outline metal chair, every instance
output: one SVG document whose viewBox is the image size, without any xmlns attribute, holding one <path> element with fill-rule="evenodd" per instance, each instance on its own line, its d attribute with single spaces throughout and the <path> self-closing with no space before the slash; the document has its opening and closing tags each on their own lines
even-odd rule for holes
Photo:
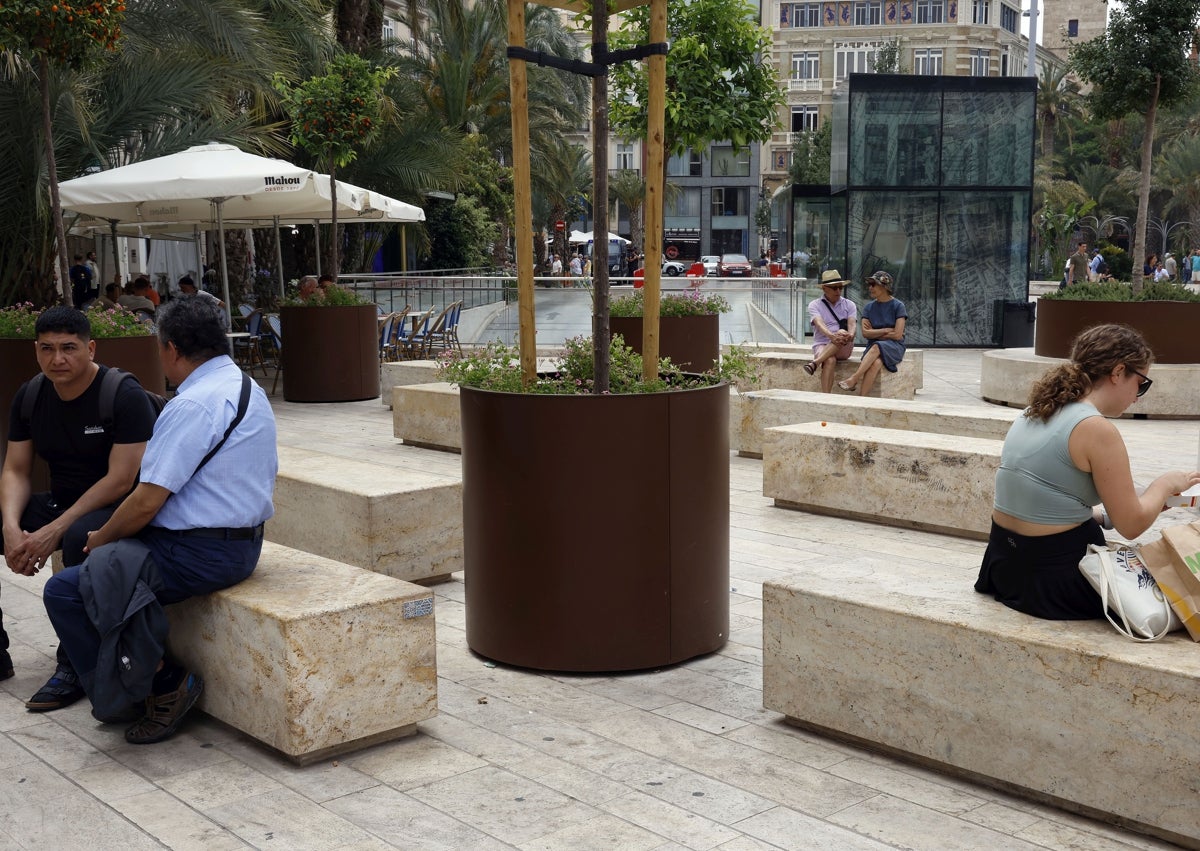
<svg viewBox="0 0 1200 851">
<path fill-rule="evenodd" d="M 235 359 L 253 375 L 256 367 L 261 365 L 265 377 L 269 374 L 262 354 L 261 339 L 263 335 L 262 328 L 263 315 L 261 310 L 255 309 L 246 316 L 246 331 L 249 336 L 242 338 L 233 338 Z M 236 358 L 240 349 L 242 353 L 242 358 Z"/>
<path fill-rule="evenodd" d="M 271 392 L 272 396 L 276 391 L 276 387 L 282 370 L 282 338 L 280 318 L 277 314 L 269 314 L 266 318 L 266 323 L 275 349 L 277 353 L 277 370 L 273 382 Z"/>
<path fill-rule="evenodd" d="M 401 336 L 398 345 L 404 359 L 415 359 L 424 355 L 424 348 L 432 318 L 436 308 L 430 309 L 414 316 L 411 329 L 408 333 Z"/>
</svg>

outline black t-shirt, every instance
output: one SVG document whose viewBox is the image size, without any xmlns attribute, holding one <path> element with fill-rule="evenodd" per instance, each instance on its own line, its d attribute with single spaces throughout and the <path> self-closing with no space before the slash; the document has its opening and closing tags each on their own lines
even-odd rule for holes
<svg viewBox="0 0 1200 851">
<path fill-rule="evenodd" d="M 107 473 L 109 457 L 113 445 L 147 442 L 151 436 L 156 417 L 146 393 L 132 380 L 122 381 L 116 394 L 111 427 L 106 429 L 101 420 L 99 406 L 101 380 L 108 367 L 101 366 L 91 385 L 77 398 L 64 403 L 48 379 L 44 379 L 27 428 L 21 419 L 20 412 L 28 382 L 18 390 L 12 403 L 8 440 L 13 441 L 32 440 L 35 453 L 49 465 L 52 497 L 60 508 L 68 508 Z"/>
</svg>

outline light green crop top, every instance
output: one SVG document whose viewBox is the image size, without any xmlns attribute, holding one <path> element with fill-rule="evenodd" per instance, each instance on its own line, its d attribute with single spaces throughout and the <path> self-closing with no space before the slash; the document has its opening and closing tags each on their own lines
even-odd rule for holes
<svg viewBox="0 0 1200 851">
<path fill-rule="evenodd" d="M 1028 522 L 1046 524 L 1081 523 L 1092 516 L 1092 507 L 1100 502 L 1091 474 L 1078 469 L 1071 460 L 1068 448 L 1069 437 L 1077 424 L 1087 418 L 1101 414 L 1089 403 L 1074 402 L 1066 405 L 1045 422 L 1021 416 L 1012 425 L 1004 442 L 999 470 L 996 475 L 994 505 L 996 509 Z"/>
</svg>

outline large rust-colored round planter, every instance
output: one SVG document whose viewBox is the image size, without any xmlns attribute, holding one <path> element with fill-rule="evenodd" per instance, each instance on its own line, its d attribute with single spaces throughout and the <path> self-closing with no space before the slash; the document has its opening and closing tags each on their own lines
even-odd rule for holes
<svg viewBox="0 0 1200 851">
<path fill-rule="evenodd" d="M 655 394 L 604 396 L 542 396 L 461 389 L 461 406 L 467 641 L 473 651 L 498 661 L 536 669 L 577 672 L 635 670 L 675 663 L 719 649 L 727 641 L 729 622 L 729 508 L 728 385 Z"/>
<path fill-rule="evenodd" d="M 119 368 L 134 374 L 145 389 L 160 394 L 165 394 L 165 380 L 160 357 L 157 335 L 137 337 L 102 339 L 96 340 L 95 361 L 106 366 Z M 0 339 L 0 458 L 2 460 L 7 439 L 12 400 L 20 386 L 39 371 L 33 340 Z"/>
<path fill-rule="evenodd" d="M 1043 357 L 1069 358 L 1072 342 L 1082 331 L 1099 324 L 1116 323 L 1129 325 L 1142 333 L 1153 351 L 1155 362 L 1163 364 L 1195 363 L 1200 361 L 1192 336 L 1200 326 L 1200 303 L 1159 301 L 1141 302 L 1109 302 L 1039 299 L 1037 306 L 1034 353 Z"/>
<path fill-rule="evenodd" d="M 380 396 L 378 332 L 377 308 L 373 305 L 308 307 L 286 306 L 280 310 L 281 330 L 284 344 L 281 352 L 283 392 L 285 400 L 292 402 L 341 402 L 368 399 Z"/>
<path fill-rule="evenodd" d="M 659 357 L 669 358 L 674 365 L 688 372 L 704 372 L 709 370 L 717 363 L 719 356 L 719 315 L 712 314 L 695 316 L 660 317 Z M 643 317 L 610 317 L 610 330 L 612 334 L 621 334 L 627 346 L 642 355 L 643 333 Z"/>
</svg>

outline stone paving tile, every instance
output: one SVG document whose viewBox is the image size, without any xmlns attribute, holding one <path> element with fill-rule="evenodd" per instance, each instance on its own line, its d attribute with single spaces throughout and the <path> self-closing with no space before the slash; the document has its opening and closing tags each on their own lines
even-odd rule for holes
<svg viewBox="0 0 1200 851">
<path fill-rule="evenodd" d="M 626 794 L 631 790 L 630 784 L 617 782 L 602 774 L 584 767 L 561 761 L 551 770 L 531 778 L 548 787 L 588 805 L 595 806 Z"/>
<path fill-rule="evenodd" d="M 857 756 L 859 752 L 855 749 L 827 739 L 820 739 L 794 727 L 785 724 L 780 720 L 772 726 L 747 726 L 731 732 L 724 737 L 762 751 L 818 769 L 826 769 L 849 758 Z"/>
<path fill-rule="evenodd" d="M 909 771 L 892 769 L 855 757 L 830 766 L 829 773 L 864 785 L 917 804 L 951 815 L 959 815 L 975 809 L 987 803 L 984 798 L 957 790 L 944 784 L 919 777 Z"/>
<path fill-rule="evenodd" d="M 574 851 L 608 851 L 619 848 L 623 851 L 647 851 L 662 847 L 662 836 L 610 815 L 601 815 L 585 822 L 568 826 L 518 846 L 523 851 L 560 851 L 565 848 Z"/>
<path fill-rule="evenodd" d="M 1032 851 L 1042 847 L 889 795 L 882 794 L 849 807 L 827 817 L 827 821 L 838 824 L 875 839 L 915 851 L 980 851 L 993 848 L 1003 848 L 1007 851 Z"/>
<path fill-rule="evenodd" d="M 490 766 L 408 791 L 409 795 L 448 814 L 452 814 L 476 828 L 506 842 L 517 844 L 535 839 L 547 833 L 569 825 L 589 820 L 597 815 L 596 809 L 524 777 Z"/>
<path fill-rule="evenodd" d="M 249 797 L 266 793 L 281 788 L 281 784 L 264 774 L 239 761 L 230 761 L 190 771 L 184 771 L 159 781 L 159 786 L 198 811 L 205 811 Z"/>
<path fill-rule="evenodd" d="M 366 832 L 327 808 L 312 805 L 309 801 L 290 789 L 280 788 L 273 791 L 249 797 L 206 811 L 205 815 L 220 824 L 246 842 L 256 847 L 285 848 L 291 851 L 322 851 L 370 838 Z"/>
<path fill-rule="evenodd" d="M 749 836 L 742 836 L 719 845 L 717 851 L 780 851 L 780 846 L 775 845 Z"/>
<path fill-rule="evenodd" d="M 440 780 L 485 766 L 487 762 L 419 732 L 417 734 L 397 741 L 373 747 L 359 755 L 353 755 L 345 758 L 345 764 L 400 791 Z"/>
<path fill-rule="evenodd" d="M 665 770 L 654 773 L 651 779 L 638 784 L 637 790 L 730 827 L 744 819 L 772 808 L 776 805 L 774 801 L 750 793 L 717 779 L 671 765 Z"/>
<path fill-rule="evenodd" d="M 739 822 L 734 826 L 739 830 L 787 851 L 881 851 L 894 847 L 849 830 L 782 806 L 777 807 Z"/>
<path fill-rule="evenodd" d="M 265 746 L 251 740 L 241 739 L 218 745 L 221 751 L 313 801 L 318 803 L 378 785 L 378 780 L 358 771 L 339 760 L 326 760 L 302 767 L 285 760 Z"/>
<path fill-rule="evenodd" d="M 68 777 L 99 800 L 111 806 L 116 800 L 154 791 L 156 786 L 128 768 L 111 759 L 107 759 L 104 763 L 83 768 L 66 773 Z"/>
<path fill-rule="evenodd" d="M 8 734 L 12 741 L 19 745 L 60 772 L 68 772 L 88 766 L 107 763 L 109 759 L 105 754 L 87 744 L 83 739 L 43 715 L 41 723 L 14 730 Z"/>
<path fill-rule="evenodd" d="M 488 851 L 509 846 L 455 818 L 390 787 L 376 787 L 337 798 L 327 803 L 326 808 L 354 825 L 397 847 L 419 849 L 423 851 Z"/>
<path fill-rule="evenodd" d="M 113 802 L 112 806 L 127 819 L 158 839 L 168 847 L 180 851 L 228 851 L 250 847 L 246 843 L 221 826 L 164 791 L 157 789 L 151 792 L 121 798 Z M 90 847 L 103 848 L 107 846 L 96 845 Z"/>
<path fill-rule="evenodd" d="M 121 737 L 122 744 L 111 749 L 108 755 L 154 782 L 176 776 L 183 766 L 193 770 L 220 763 L 228 763 L 232 761 L 230 756 L 215 746 L 192 737 L 185 727 L 182 732 L 167 740 L 151 746 L 125 744 Z"/>
<path fill-rule="evenodd" d="M 599 807 L 612 814 L 696 851 L 714 848 L 738 835 L 737 831 L 710 819 L 698 815 L 642 792 L 636 791 L 604 803 Z"/>
<path fill-rule="evenodd" d="M 684 723 L 710 733 L 721 734 L 747 725 L 747 722 L 695 704 L 679 702 L 654 710 L 654 714 Z"/>
</svg>

